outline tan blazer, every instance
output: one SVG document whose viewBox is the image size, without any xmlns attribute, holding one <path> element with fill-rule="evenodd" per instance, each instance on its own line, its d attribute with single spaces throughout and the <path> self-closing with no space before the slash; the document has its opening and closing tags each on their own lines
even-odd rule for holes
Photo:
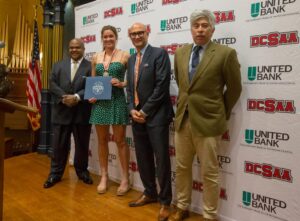
<svg viewBox="0 0 300 221">
<path fill-rule="evenodd" d="M 175 54 L 175 58 L 174 69 L 179 92 L 177 103 L 177 109 L 175 119 L 175 130 L 179 131 L 181 127 L 185 111 L 188 110 L 189 120 L 193 131 L 200 135 L 209 136 L 217 136 L 223 134 L 227 129 L 226 121 L 230 118 L 231 111 L 238 99 L 242 90 L 241 81 L 240 65 L 238 61 L 236 51 L 229 47 L 210 42 L 204 52 L 201 62 L 198 66 L 195 74 L 190 84 L 189 81 L 188 75 L 189 67 L 189 61 L 192 48 L 192 44 L 184 46 L 178 49 Z"/>
</svg>

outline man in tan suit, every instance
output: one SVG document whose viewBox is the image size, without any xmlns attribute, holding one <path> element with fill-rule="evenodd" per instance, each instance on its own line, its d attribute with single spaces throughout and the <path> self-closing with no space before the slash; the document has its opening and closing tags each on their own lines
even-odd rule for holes
<svg viewBox="0 0 300 221">
<path fill-rule="evenodd" d="M 203 184 L 203 216 L 205 221 L 217 220 L 217 212 L 219 193 L 219 167 L 217 157 L 217 153 L 221 136 L 227 129 L 226 121 L 229 120 L 232 109 L 239 97 L 241 92 L 241 82 L 240 67 L 235 50 L 212 42 L 211 39 L 215 29 L 215 18 L 213 13 L 207 10 L 197 10 L 192 13 L 190 18 L 191 28 L 191 32 L 194 43 L 181 47 L 176 51 L 175 56 L 174 70 L 179 90 L 177 109 L 175 120 L 176 174 L 176 183 L 177 205 L 176 211 L 169 217 L 169 221 L 178 221 L 189 217 L 188 208 L 191 202 L 192 182 L 192 165 L 195 154 L 199 158 L 201 166 L 201 176 Z"/>
</svg>

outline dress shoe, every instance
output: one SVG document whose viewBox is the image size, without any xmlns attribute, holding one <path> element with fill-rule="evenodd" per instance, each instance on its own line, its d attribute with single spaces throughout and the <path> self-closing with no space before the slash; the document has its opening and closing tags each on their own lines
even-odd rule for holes
<svg viewBox="0 0 300 221">
<path fill-rule="evenodd" d="M 161 221 L 167 221 L 170 214 L 170 206 L 164 205 L 162 205 L 158 215 L 158 219 L 156 220 Z"/>
<path fill-rule="evenodd" d="M 177 207 L 175 212 L 170 215 L 170 218 L 169 216 L 168 221 L 181 221 L 189 217 L 189 211 L 187 210 L 183 210 Z"/>
<path fill-rule="evenodd" d="M 58 182 L 62 179 L 61 178 L 53 176 L 49 176 L 47 180 L 46 180 L 44 184 L 44 188 L 49 188 L 53 186 Z"/>
<path fill-rule="evenodd" d="M 137 200 L 129 202 L 129 207 L 136 207 L 143 206 L 147 204 L 157 202 L 157 199 L 155 198 L 151 198 L 143 194 L 137 199 Z"/>
<path fill-rule="evenodd" d="M 81 173 L 79 176 L 78 174 L 78 178 L 84 182 L 84 183 L 89 184 L 93 184 L 93 181 L 90 175 L 89 174 L 89 173 L 84 172 L 85 173 Z"/>
</svg>

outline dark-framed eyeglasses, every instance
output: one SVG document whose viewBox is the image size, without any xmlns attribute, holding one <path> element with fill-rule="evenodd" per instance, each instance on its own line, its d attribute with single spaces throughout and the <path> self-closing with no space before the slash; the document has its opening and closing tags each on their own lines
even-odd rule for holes
<svg viewBox="0 0 300 221">
<path fill-rule="evenodd" d="M 129 33 L 129 36 L 132 38 L 139 37 L 143 37 L 145 33 L 145 31 L 138 31 L 140 32 L 135 32 Z"/>
</svg>

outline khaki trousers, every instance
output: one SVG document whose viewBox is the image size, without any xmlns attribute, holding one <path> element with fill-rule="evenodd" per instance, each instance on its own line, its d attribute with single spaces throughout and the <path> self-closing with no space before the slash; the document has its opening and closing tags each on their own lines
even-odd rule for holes
<svg viewBox="0 0 300 221">
<path fill-rule="evenodd" d="M 176 183 L 177 205 L 180 209 L 187 210 L 191 202 L 192 184 L 192 166 L 195 153 L 199 157 L 201 167 L 200 174 L 203 184 L 203 217 L 209 219 L 217 219 L 217 213 L 219 194 L 219 166 L 217 156 L 217 152 L 220 145 L 220 140 L 221 136 L 213 137 L 207 137 L 196 135 L 191 129 L 187 113 L 186 115 L 183 124 L 180 130 L 175 132 L 176 165 Z"/>
</svg>

